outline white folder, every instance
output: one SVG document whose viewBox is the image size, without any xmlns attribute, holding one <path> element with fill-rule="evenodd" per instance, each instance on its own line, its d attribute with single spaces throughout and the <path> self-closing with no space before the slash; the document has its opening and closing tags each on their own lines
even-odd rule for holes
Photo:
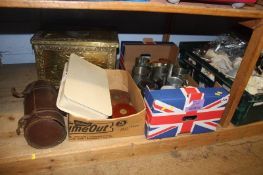
<svg viewBox="0 0 263 175">
<path fill-rule="evenodd" d="M 58 108 L 63 111 L 82 118 L 97 119 L 105 119 L 112 115 L 112 110 L 107 74 L 105 70 L 89 62 L 74 54 L 70 54 L 69 62 L 65 64 L 63 75 L 60 86 L 57 101 L 56 103 Z"/>
</svg>

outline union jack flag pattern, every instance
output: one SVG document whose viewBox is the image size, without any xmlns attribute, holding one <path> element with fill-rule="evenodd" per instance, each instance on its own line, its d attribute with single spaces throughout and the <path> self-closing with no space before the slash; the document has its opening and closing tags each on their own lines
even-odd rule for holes
<svg viewBox="0 0 263 175">
<path fill-rule="evenodd" d="M 181 133 L 190 133 L 195 134 L 215 131 L 217 127 L 221 117 L 224 111 L 229 95 L 225 89 L 221 88 L 194 88 L 183 88 L 164 90 L 146 90 L 145 95 L 145 101 L 147 112 L 145 128 L 145 134 L 147 139 L 155 139 L 159 138 L 172 137 L 176 136 Z"/>
</svg>

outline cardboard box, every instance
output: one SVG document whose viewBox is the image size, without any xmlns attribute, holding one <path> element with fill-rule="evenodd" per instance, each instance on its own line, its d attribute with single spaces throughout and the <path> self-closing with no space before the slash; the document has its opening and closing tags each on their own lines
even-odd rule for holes
<svg viewBox="0 0 263 175">
<path fill-rule="evenodd" d="M 121 43 L 121 53 L 119 67 L 121 69 L 127 70 L 130 73 L 132 73 L 132 69 L 135 64 L 136 57 L 138 57 L 142 54 L 150 54 L 151 56 L 151 61 L 157 61 L 161 58 L 169 59 L 171 63 L 178 65 L 177 57 L 179 52 L 179 49 L 174 43 L 170 42 L 154 42 L 150 41 L 138 42 L 130 42 L 126 41 Z"/>
<path fill-rule="evenodd" d="M 74 141 L 94 139 L 100 139 L 117 137 L 121 137 L 137 135 L 142 135 L 144 132 L 144 128 L 146 111 L 144 102 L 139 89 L 138 88 L 127 71 L 119 70 L 106 70 L 110 89 L 117 89 L 127 91 L 130 95 L 131 101 L 137 112 L 136 114 L 116 119 L 101 119 L 97 120 L 85 119 L 82 117 L 78 117 L 73 115 L 69 115 L 68 122 L 68 136 L 70 141 Z"/>
<path fill-rule="evenodd" d="M 151 38 L 146 38 L 143 42 L 133 41 L 126 41 L 122 42 L 121 47 L 121 55 L 120 59 L 119 68 L 126 70 L 131 74 L 132 73 L 132 69 L 135 64 L 136 57 L 138 57 L 142 54 L 150 54 L 151 56 L 151 61 L 157 61 L 161 58 L 168 59 L 170 62 L 179 66 L 179 64 L 177 58 L 179 53 L 179 49 L 176 44 L 175 44 L 171 42 L 153 42 Z M 192 78 L 190 75 L 185 75 L 184 78 L 189 82 L 189 86 L 192 86 L 197 87 L 198 85 Z"/>
<path fill-rule="evenodd" d="M 202 88 L 188 87 L 186 88 L 181 88 L 165 90 L 146 90 L 145 95 L 145 100 L 147 112 L 145 134 L 147 139 L 156 139 L 160 138 L 173 137 L 181 133 L 190 133 L 195 134 L 215 131 L 222 116 L 229 97 L 229 93 L 223 88 Z"/>
</svg>

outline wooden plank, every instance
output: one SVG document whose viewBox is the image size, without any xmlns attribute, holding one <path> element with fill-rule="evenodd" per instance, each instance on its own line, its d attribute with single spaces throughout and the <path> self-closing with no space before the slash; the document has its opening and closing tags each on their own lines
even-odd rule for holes
<svg viewBox="0 0 263 175">
<path fill-rule="evenodd" d="M 93 174 L 103 174 L 107 175 L 116 174 L 135 175 L 133 174 L 146 175 L 163 175 L 167 174 L 184 175 L 188 174 L 201 175 L 207 174 L 218 175 L 224 175 L 228 174 L 235 175 L 262 175 L 263 169 L 263 135 L 233 141 L 192 149 L 177 150 L 165 153 L 150 155 L 130 157 L 129 159 L 123 159 L 112 161 L 96 162 L 81 166 L 70 168 L 65 167 L 62 169 L 52 169 L 46 174 L 65 175 L 69 175 L 76 174 L 80 175 Z M 175 172 L 177 173 L 170 173 Z"/>
<path fill-rule="evenodd" d="M 257 0 L 257 4 L 263 5 L 263 0 Z"/>
<path fill-rule="evenodd" d="M 167 34 L 163 34 L 162 41 L 163 42 L 169 42 L 170 38 L 170 34 L 166 33 Z"/>
<path fill-rule="evenodd" d="M 172 26 L 173 14 L 167 14 L 166 16 L 164 29 L 164 33 L 162 39 L 163 42 L 169 42 L 170 38 L 170 34 L 172 30 Z"/>
<path fill-rule="evenodd" d="M 16 135 L 15 130 L 17 126 L 18 119 L 23 115 L 23 99 L 16 98 L 12 97 L 11 92 L 11 88 L 14 87 L 20 92 L 24 89 L 27 84 L 37 79 L 36 73 L 35 66 L 34 64 L 23 64 L 21 65 L 1 65 L 0 68 L 0 124 L 1 122 L 0 127 L 1 127 L 0 132 L 0 140 L 4 137 L 10 137 Z"/>
<path fill-rule="evenodd" d="M 254 30 L 251 37 L 245 52 L 244 56 L 237 74 L 230 91 L 230 98 L 225 110 L 224 115 L 221 120 L 220 124 L 224 127 L 228 126 L 237 107 L 245 89 L 245 88 L 254 69 L 263 47 L 263 25 L 259 25 Z M 263 20 L 262 19 L 260 23 L 261 24 Z"/>
<path fill-rule="evenodd" d="M 105 161 L 144 155 L 148 155 L 181 149 L 197 147 L 212 144 L 219 143 L 263 133 L 263 122 L 256 123 L 236 128 L 232 127 L 233 128 L 222 129 L 216 132 L 196 135 L 182 135 L 175 138 L 171 138 L 159 140 L 147 140 L 142 136 L 138 136 L 122 138 L 82 142 L 71 142 L 65 141 L 63 144 L 51 149 L 43 150 L 34 150 L 25 144 L 22 138 L 16 138 L 6 139 L 1 142 L 0 150 L 2 154 L 0 160 L 0 174 L 36 173 L 47 172 L 53 169 L 59 169 L 65 167 L 70 167 L 83 166 L 93 162 Z M 32 160 L 32 155 L 36 158 Z"/>
<path fill-rule="evenodd" d="M 181 2 L 178 4 L 173 4 L 169 3 L 165 0 L 152 0 L 149 2 L 99 2 L 77 1 L 70 1 L 48 0 L 0 0 L 0 7 L 15 8 L 43 8 L 66 9 L 79 9 L 102 10 L 130 11 L 158 12 L 165 13 L 173 13 L 194 14 L 203 15 L 222 16 L 250 18 L 263 18 L 262 6 L 258 5 L 251 6 L 247 6 L 241 9 L 234 9 L 229 5 L 220 5 L 199 3 Z"/>
<path fill-rule="evenodd" d="M 263 26 L 263 21 L 260 19 L 256 20 L 253 20 L 245 21 L 238 23 L 240 24 L 251 29 L 255 29 L 261 26 L 262 24 Z"/>
<path fill-rule="evenodd" d="M 256 135 L 263 134 L 263 122 L 259 122 L 252 124 L 239 127 L 230 126 L 227 128 L 219 128 L 219 130 L 215 132 L 203 134 L 193 135 L 188 134 L 166 139 L 158 140 L 146 140 L 143 135 L 130 137 L 99 140 L 93 140 L 85 142 L 70 142 L 66 140 L 61 144 L 53 148 L 40 150 L 28 146 L 22 134 L 18 137 L 15 133 L 18 118 L 23 114 L 22 102 L 21 99 L 15 99 L 9 93 L 10 87 L 18 87 L 21 91 L 25 85 L 36 78 L 35 69 L 34 65 L 23 64 L 21 65 L 5 65 L 0 68 L 0 140 L 0 174 L 26 174 L 30 173 L 34 174 L 43 173 L 47 173 L 55 169 L 59 169 L 65 167 L 71 167 L 82 166 L 96 162 L 112 160 L 116 160 L 122 158 L 126 158 L 143 155 L 148 155 L 180 149 L 191 148 L 233 140 Z M 15 106 L 11 103 L 15 100 Z"/>
</svg>

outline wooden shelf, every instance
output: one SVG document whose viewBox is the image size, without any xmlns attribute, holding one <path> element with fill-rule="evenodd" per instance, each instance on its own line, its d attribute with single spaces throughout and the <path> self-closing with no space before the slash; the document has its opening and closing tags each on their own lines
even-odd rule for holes
<svg viewBox="0 0 263 175">
<path fill-rule="evenodd" d="M 87 141 L 85 142 L 70 142 L 66 140 L 61 144 L 53 148 L 40 150 L 32 148 L 28 146 L 23 136 L 24 135 L 17 136 L 15 132 L 18 120 L 23 114 L 23 99 L 18 99 L 11 96 L 10 88 L 15 86 L 18 90 L 22 90 L 30 82 L 36 79 L 36 72 L 34 64 L 22 64 L 20 65 L 2 65 L 0 68 L 0 174 L 36 173 L 49 172 L 51 168 L 54 169 L 66 167 L 69 168 L 87 164 L 96 161 L 114 160 L 117 159 L 141 155 L 145 155 L 158 153 L 185 148 L 190 148 L 238 139 L 263 133 L 263 122 L 259 122 L 252 124 L 239 127 L 230 126 L 226 128 L 219 128 L 217 132 L 194 135 L 181 135 L 174 138 L 171 138 L 159 140 L 146 140 L 143 134 L 139 136 L 109 139 Z"/>
<path fill-rule="evenodd" d="M 243 88 L 246 84 L 255 65 L 258 53 L 262 50 L 262 45 L 263 38 L 262 33 L 263 29 L 262 24 L 263 20 L 259 20 L 254 26 L 254 32 L 245 56 L 244 62 L 238 74 L 239 79 L 234 84 L 231 93 L 231 99 L 226 114 L 223 119 L 225 128 L 219 128 L 216 132 L 196 135 L 180 135 L 174 138 L 158 140 L 146 140 L 143 135 L 130 137 L 99 140 L 95 140 L 84 142 L 70 142 L 66 140 L 61 144 L 53 148 L 40 150 L 35 149 L 27 145 L 23 135 L 17 136 L 15 132 L 19 118 L 23 115 L 23 99 L 17 99 L 11 96 L 10 88 L 15 86 L 18 90 L 22 90 L 26 85 L 37 78 L 34 64 L 8 65 L 4 65 L 0 66 L 0 174 L 31 174 L 48 173 L 52 169 L 57 169 L 65 167 L 74 167 L 98 161 L 112 160 L 131 157 L 141 155 L 145 155 L 170 151 L 185 148 L 190 148 L 233 140 L 256 135 L 263 134 L 263 121 L 244 126 L 236 127 L 231 125 L 227 126 L 243 92 Z M 176 5 L 171 4 L 164 0 L 152 0 L 148 2 L 97 2 L 61 0 L 0 0 L 0 8 L 32 8 L 55 9 L 73 9 L 96 10 L 122 11 L 143 12 L 177 13 L 184 14 L 204 15 L 234 17 L 263 19 L 263 7 L 259 5 L 246 6 L 241 9 L 234 9 L 229 5 L 222 5 L 182 2 Z"/>
<path fill-rule="evenodd" d="M 122 1 L 114 2 L 99 2 L 77 1 L 43 0 L 0 0 L 0 7 L 15 8 L 42 8 L 65 9 L 78 9 L 101 10 L 129 11 L 155 12 L 168 13 L 196 14 L 201 15 L 224 16 L 232 17 L 253 18 L 263 18 L 263 7 L 259 5 L 247 6 L 241 9 L 234 9 L 229 5 L 221 5 L 198 3 L 181 2 L 177 5 L 169 3 L 165 0 L 152 0 L 149 2 L 120 2 Z"/>
</svg>

